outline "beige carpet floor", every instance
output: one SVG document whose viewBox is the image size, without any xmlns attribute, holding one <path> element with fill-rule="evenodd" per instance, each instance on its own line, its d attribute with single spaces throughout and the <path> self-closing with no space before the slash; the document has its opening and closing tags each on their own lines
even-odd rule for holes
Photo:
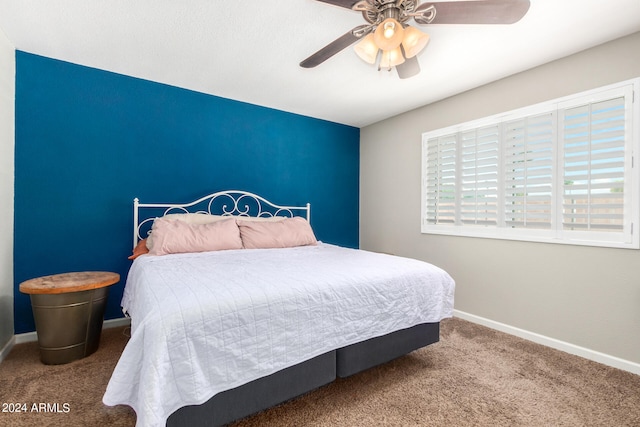
<svg viewBox="0 0 640 427">
<path fill-rule="evenodd" d="M 384 365 L 346 379 L 341 379 L 306 395 L 238 422 L 233 427 L 276 426 L 581 426 L 640 426 L 640 376 L 599 364 L 458 319 L 449 319 L 442 322 L 440 342 Z M 122 328 L 104 330 L 99 350 L 91 356 L 65 365 L 47 366 L 39 362 L 37 343 L 18 344 L 0 366 L 0 403 L 6 410 L 10 404 L 26 405 L 27 412 L 0 412 L 0 426 L 135 426 L 135 413 L 127 406 L 105 407 L 101 401 L 107 382 L 127 339 Z M 34 403 L 46 412 L 33 411 Z"/>
</svg>

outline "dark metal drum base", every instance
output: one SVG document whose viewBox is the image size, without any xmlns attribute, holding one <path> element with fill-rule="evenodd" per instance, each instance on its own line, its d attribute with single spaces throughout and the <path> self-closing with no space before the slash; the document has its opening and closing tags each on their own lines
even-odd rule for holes
<svg viewBox="0 0 640 427">
<path fill-rule="evenodd" d="M 64 364 L 88 356 L 98 349 L 109 287 L 104 287 L 91 290 L 58 294 L 31 294 L 31 299 L 40 350 L 40 357 L 43 364 Z"/>
</svg>

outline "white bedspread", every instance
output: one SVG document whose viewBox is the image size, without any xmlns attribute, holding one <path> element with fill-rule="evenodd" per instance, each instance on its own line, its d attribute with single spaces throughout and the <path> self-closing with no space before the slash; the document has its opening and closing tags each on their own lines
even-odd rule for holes
<svg viewBox="0 0 640 427">
<path fill-rule="evenodd" d="M 182 406 L 203 403 L 216 394 L 312 358 L 328 351 L 425 322 L 437 322 L 453 314 L 454 281 L 446 272 L 425 262 L 320 243 L 316 246 L 281 249 L 238 250 L 158 256 L 141 256 L 134 261 L 127 279 L 122 306 L 132 317 L 132 335 L 111 377 L 103 401 L 106 405 L 127 404 L 137 412 L 137 426 L 164 426 L 169 415 Z"/>
</svg>

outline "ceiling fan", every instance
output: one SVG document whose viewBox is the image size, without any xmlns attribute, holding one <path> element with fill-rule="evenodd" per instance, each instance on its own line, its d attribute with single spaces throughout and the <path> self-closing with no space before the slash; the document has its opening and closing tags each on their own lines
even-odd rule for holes
<svg viewBox="0 0 640 427">
<path fill-rule="evenodd" d="M 527 12 L 530 6 L 530 0 L 481 0 L 426 2 L 422 3 L 418 0 L 316 0 L 360 12 L 368 23 L 356 27 L 301 62 L 300 66 L 304 68 L 313 68 L 347 47 L 358 41 L 354 48 L 359 57 L 371 64 L 378 63 L 378 69 L 386 68 L 390 71 L 394 66 L 401 80 L 419 74 L 420 68 L 416 55 L 422 51 L 429 41 L 429 36 L 418 29 L 407 24 L 412 18 L 418 25 L 439 24 L 511 24 L 520 20 Z"/>
</svg>

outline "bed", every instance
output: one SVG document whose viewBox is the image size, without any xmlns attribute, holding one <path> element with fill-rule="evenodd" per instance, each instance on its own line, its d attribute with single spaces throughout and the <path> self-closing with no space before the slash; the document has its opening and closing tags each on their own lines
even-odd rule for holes
<svg viewBox="0 0 640 427">
<path fill-rule="evenodd" d="M 103 400 L 106 405 L 126 404 L 136 410 L 138 426 L 224 425 L 325 385 L 339 377 L 346 377 L 439 341 L 439 321 L 452 316 L 454 281 L 445 271 L 423 261 L 331 245 L 317 240 L 311 227 L 310 206 L 277 205 L 255 194 L 243 191 L 216 192 L 186 204 L 143 204 L 134 199 L 134 259 L 127 278 L 121 306 L 131 318 L 131 337 L 109 381 Z"/>
</svg>

